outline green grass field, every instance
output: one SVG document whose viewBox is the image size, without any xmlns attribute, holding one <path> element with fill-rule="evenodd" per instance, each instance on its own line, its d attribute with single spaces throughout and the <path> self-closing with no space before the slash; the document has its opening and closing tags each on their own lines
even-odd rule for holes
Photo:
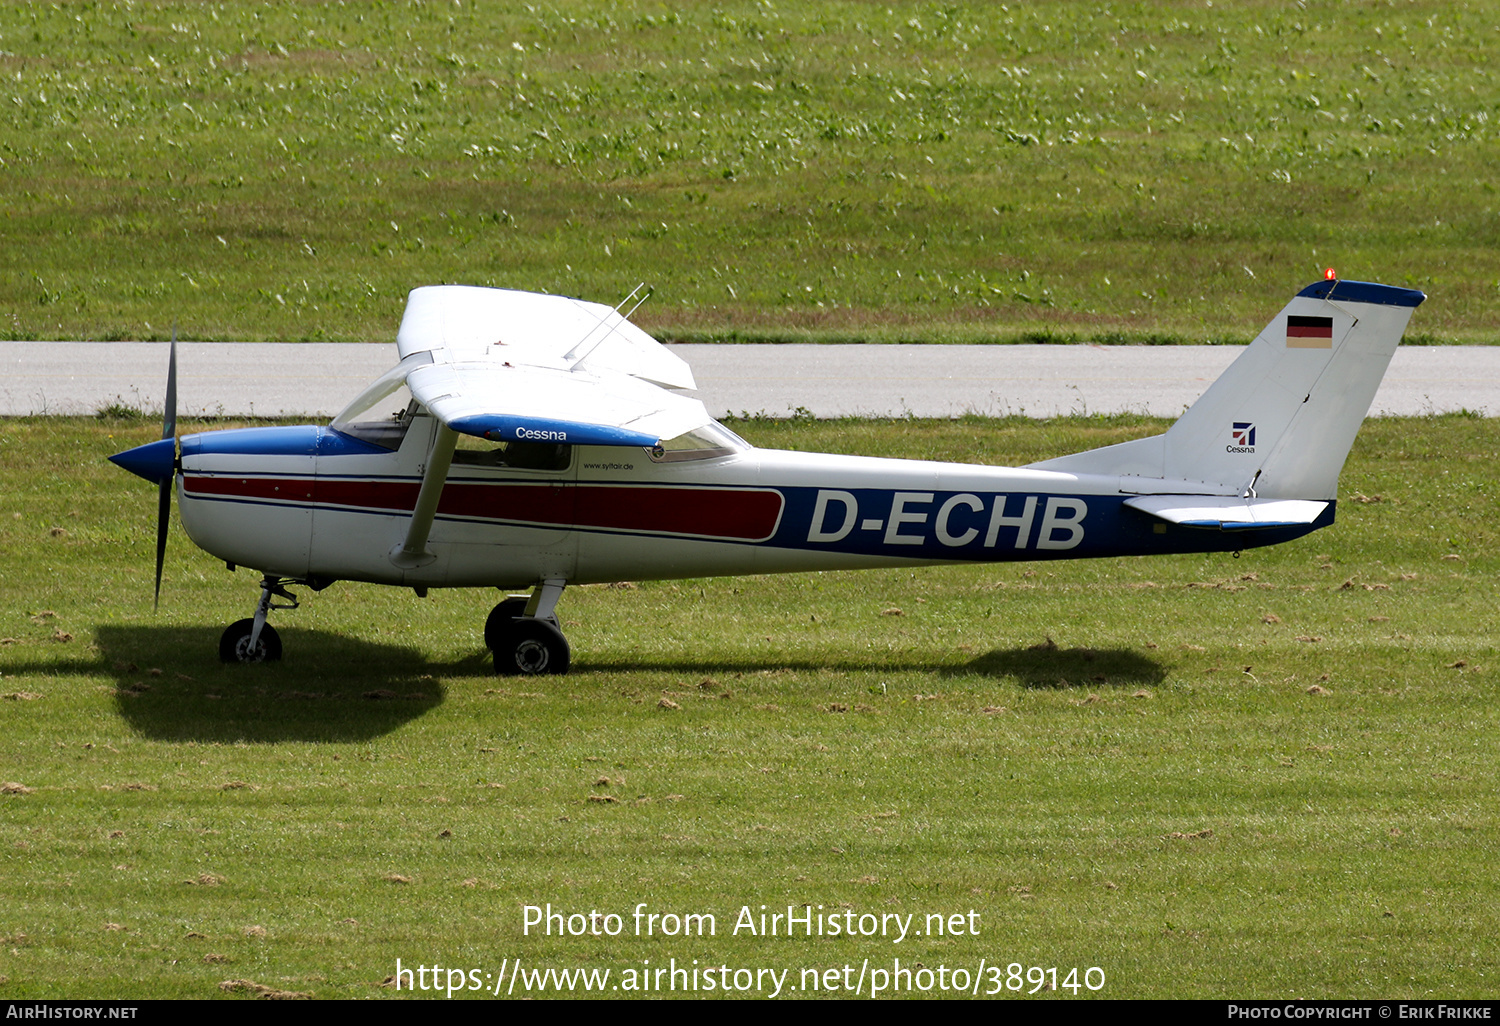
<svg viewBox="0 0 1500 1026">
<path fill-rule="evenodd" d="M 1367 422 L 1344 473 L 1338 524 L 1296 544 L 1242 555 L 701 580 L 569 589 L 559 608 L 575 652 L 568 678 L 502 681 L 489 675 L 479 627 L 494 595 L 338 585 L 275 617 L 288 649 L 281 665 L 223 668 L 214 656 L 221 627 L 252 610 L 255 577 L 228 573 L 174 530 L 160 612 L 150 611 L 153 491 L 102 457 L 153 436 L 149 421 L 9 421 L 0 435 L 0 782 L 0 997 L 209 997 L 275 991 L 330 997 L 392 996 L 395 965 L 472 969 L 487 989 L 506 967 L 611 970 L 610 986 L 670 962 L 789 972 L 784 993 L 807 996 L 805 970 L 918 967 L 1016 997 L 1032 967 L 1103 971 L 1103 997 L 1491 997 L 1500 963 L 1494 770 L 1497 746 L 1494 498 L 1500 463 L 1490 422 L 1459 416 Z M 736 423 L 758 445 L 1017 463 L 1161 430 L 1139 418 L 1019 420 Z M 962 917 L 962 934 L 892 939 L 734 935 L 741 907 L 834 914 Z M 523 935 L 523 906 L 621 915 L 620 938 Z M 633 937 L 632 911 L 715 914 L 714 937 Z"/>
<path fill-rule="evenodd" d="M 1500 266 L 1494 174 L 1500 90 L 1493 68 L 1494 8 L 1434 2 L 917 4 L 731 2 L 712 4 L 562 2 L 530 6 L 471 0 L 404 4 L 17 3 L 0 7 L 0 241 L 0 334 L 21 338 L 166 338 L 173 325 L 193 339 L 389 339 L 410 287 L 452 281 L 558 292 L 614 303 L 644 278 L 657 288 L 638 320 L 668 340 L 1247 341 L 1261 310 L 1335 267 L 1347 277 L 1422 288 L 1433 296 L 1414 342 L 1492 342 Z"/>
<path fill-rule="evenodd" d="M 215 658 L 219 631 L 254 607 L 255 576 L 229 573 L 174 531 L 161 609 L 150 611 L 153 491 L 102 458 L 154 436 L 150 420 L 15 419 L 0 435 L 0 997 L 394 997 L 397 961 L 489 990 L 516 970 L 591 970 L 628 989 L 665 964 L 782 973 L 783 996 L 896 966 L 990 992 L 1075 997 L 1492 997 L 1500 961 L 1495 800 L 1496 446 L 1489 421 L 1456 416 L 1367 422 L 1345 471 L 1337 525 L 1285 548 L 1219 556 L 683 581 L 569 589 L 559 609 L 575 652 L 571 676 L 529 682 L 491 677 L 479 630 L 495 594 L 336 586 L 275 617 L 288 651 L 281 665 L 228 669 Z M 410 287 L 445 281 L 560 292 L 614 303 L 644 278 L 657 290 L 634 319 L 665 340 L 1245 342 L 1266 310 L 1334 265 L 1343 275 L 1427 290 L 1417 342 L 1497 342 L 1495 10 L 1434 2 L 1089 4 L 463 3 L 0 5 L 0 337 L 389 340 Z M 1018 464 L 1164 429 L 1140 417 L 879 422 L 739 421 L 734 428 L 763 446 Z M 911 918 L 908 937 L 764 937 L 734 926 L 760 910 Z M 523 908 L 546 905 L 621 925 L 620 937 L 527 935 Z M 634 909 L 715 916 L 714 936 L 635 936 Z M 556 994 L 528 977 L 502 994 Z"/>
</svg>

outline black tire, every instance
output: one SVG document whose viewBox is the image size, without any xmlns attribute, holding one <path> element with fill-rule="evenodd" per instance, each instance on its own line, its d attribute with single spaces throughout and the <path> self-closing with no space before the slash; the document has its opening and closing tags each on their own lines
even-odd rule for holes
<svg viewBox="0 0 1500 1026">
<path fill-rule="evenodd" d="M 219 655 L 222 662 L 232 664 L 253 664 L 280 660 L 282 656 L 282 644 L 276 631 L 268 623 L 263 626 L 256 648 L 253 652 L 249 649 L 249 640 L 253 630 L 254 620 L 247 618 L 233 623 L 221 636 Z"/>
<path fill-rule="evenodd" d="M 511 622 L 502 632 L 495 648 L 494 662 L 496 673 L 502 675 L 562 675 L 568 672 L 570 661 L 569 645 L 560 630 L 547 621 L 530 618 L 522 618 Z"/>
<path fill-rule="evenodd" d="M 513 596 L 503 600 L 492 609 L 485 623 L 484 634 L 486 647 L 492 651 L 497 651 L 503 631 L 514 621 L 524 614 L 529 598 L 525 596 Z"/>
</svg>

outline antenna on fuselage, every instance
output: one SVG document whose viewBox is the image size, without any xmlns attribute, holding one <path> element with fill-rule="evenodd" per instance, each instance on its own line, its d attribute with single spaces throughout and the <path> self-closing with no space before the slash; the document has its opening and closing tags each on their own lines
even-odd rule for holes
<svg viewBox="0 0 1500 1026">
<path fill-rule="evenodd" d="M 654 286 L 648 286 L 643 280 L 612 311 L 622 318 L 611 324 L 606 332 L 585 349 L 584 346 L 599 328 L 609 322 L 603 318 L 564 356 L 564 360 L 576 366 L 603 343 L 618 329 L 620 324 L 628 321 L 630 316 L 654 293 Z M 620 316 L 620 310 L 644 289 L 645 292 L 626 313 Z"/>
</svg>

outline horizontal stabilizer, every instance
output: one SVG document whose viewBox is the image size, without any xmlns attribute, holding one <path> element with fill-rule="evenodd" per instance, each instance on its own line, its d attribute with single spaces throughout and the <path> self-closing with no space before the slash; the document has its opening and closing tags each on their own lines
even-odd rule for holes
<svg viewBox="0 0 1500 1026">
<path fill-rule="evenodd" d="M 1127 499 L 1124 505 L 1147 513 L 1171 524 L 1192 527 L 1226 530 L 1245 530 L 1312 525 L 1330 504 L 1324 501 L 1243 498 L 1230 496 L 1180 495 L 1150 495 Z"/>
</svg>

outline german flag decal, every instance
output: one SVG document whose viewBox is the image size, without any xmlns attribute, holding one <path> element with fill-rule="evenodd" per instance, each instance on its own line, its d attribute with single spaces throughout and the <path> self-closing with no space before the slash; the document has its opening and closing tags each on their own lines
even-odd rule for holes
<svg viewBox="0 0 1500 1026">
<path fill-rule="evenodd" d="M 1301 316 L 1287 315 L 1286 344 L 1288 348 L 1332 349 L 1333 319 L 1329 317 Z"/>
</svg>

